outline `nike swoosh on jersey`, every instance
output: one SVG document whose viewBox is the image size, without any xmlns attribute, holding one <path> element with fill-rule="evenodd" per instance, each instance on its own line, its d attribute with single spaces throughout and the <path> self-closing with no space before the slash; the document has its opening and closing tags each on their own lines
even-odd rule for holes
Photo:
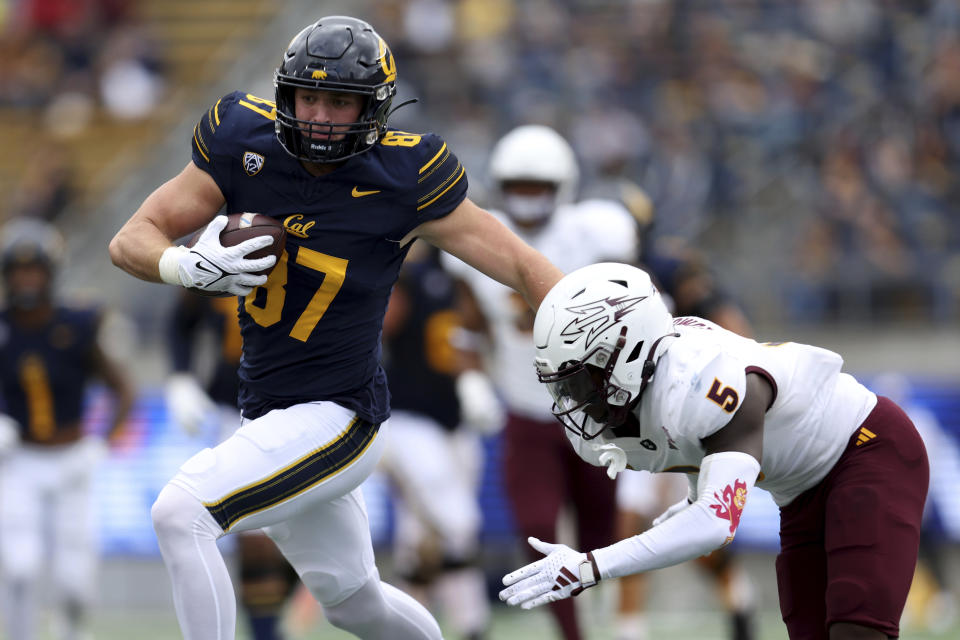
<svg viewBox="0 0 960 640">
<path fill-rule="evenodd" d="M 363 197 L 363 196 L 375 194 L 380 192 L 380 190 L 373 190 L 361 191 L 356 185 L 351 192 L 352 197 Z"/>
</svg>

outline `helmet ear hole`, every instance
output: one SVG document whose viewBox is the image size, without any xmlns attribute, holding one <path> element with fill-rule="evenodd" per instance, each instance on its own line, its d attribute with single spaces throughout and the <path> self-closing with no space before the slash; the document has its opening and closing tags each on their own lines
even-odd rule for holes
<svg viewBox="0 0 960 640">
<path fill-rule="evenodd" d="M 640 340 L 634 347 L 630 353 L 626 360 L 627 363 L 633 362 L 639 358 L 641 354 L 644 342 Z"/>
</svg>

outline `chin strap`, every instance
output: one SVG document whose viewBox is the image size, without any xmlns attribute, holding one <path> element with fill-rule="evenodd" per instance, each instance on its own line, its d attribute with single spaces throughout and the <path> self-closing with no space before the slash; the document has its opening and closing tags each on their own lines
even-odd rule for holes
<svg viewBox="0 0 960 640">
<path fill-rule="evenodd" d="M 673 337 L 679 337 L 679 333 L 670 333 L 659 337 L 653 344 L 650 349 L 642 367 L 641 374 L 641 383 L 635 399 L 632 404 L 634 407 L 639 402 L 646 387 L 653 376 L 656 368 L 656 351 L 660 343 L 664 338 Z"/>
</svg>

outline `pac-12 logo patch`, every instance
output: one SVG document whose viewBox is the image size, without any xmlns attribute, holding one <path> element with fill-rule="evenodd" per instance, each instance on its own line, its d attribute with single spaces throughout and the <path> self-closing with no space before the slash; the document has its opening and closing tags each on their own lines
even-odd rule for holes
<svg viewBox="0 0 960 640">
<path fill-rule="evenodd" d="M 264 164 L 265 160 L 263 155 L 250 151 L 246 151 L 243 156 L 242 160 L 244 169 L 248 176 L 253 176 L 260 172 Z"/>
</svg>

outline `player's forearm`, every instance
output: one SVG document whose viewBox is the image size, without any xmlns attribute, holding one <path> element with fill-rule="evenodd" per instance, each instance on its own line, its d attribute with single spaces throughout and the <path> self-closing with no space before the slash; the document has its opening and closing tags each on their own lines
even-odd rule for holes
<svg viewBox="0 0 960 640">
<path fill-rule="evenodd" d="M 665 522 L 652 528 L 641 534 L 593 551 L 593 555 L 603 579 L 615 578 L 672 566 L 711 552 L 724 544 L 727 535 L 710 521 L 717 519 L 708 512 L 706 505 L 695 503 Z"/>
<path fill-rule="evenodd" d="M 644 533 L 593 552 L 602 578 L 617 577 L 667 567 L 709 553 L 731 541 L 736 533 L 747 496 L 754 486 L 761 467 L 756 459 L 745 453 L 729 451 L 709 455 L 703 458 L 697 483 L 696 500 L 689 506 Z"/>
<path fill-rule="evenodd" d="M 164 234 L 155 226 L 143 219 L 135 216 L 124 225 L 111 241 L 109 248 L 111 259 L 115 265 L 135 277 L 152 282 L 161 282 L 159 263 L 161 255 L 171 244 Z"/>
<path fill-rule="evenodd" d="M 527 247 L 517 255 L 516 273 L 519 279 L 514 288 L 523 295 L 525 299 L 532 309 L 536 310 L 552 287 L 565 275 L 544 256 L 531 248 Z"/>
<path fill-rule="evenodd" d="M 465 199 L 452 213 L 445 217 L 422 224 L 403 241 L 420 237 L 454 256 L 493 279 L 513 289 L 522 295 L 533 309 L 537 309 L 549 290 L 562 278 L 563 274 L 547 258 L 531 247 L 491 214 Z"/>
<path fill-rule="evenodd" d="M 110 243 L 110 255 L 115 265 L 141 279 L 154 282 L 166 281 L 175 284 L 181 283 L 167 271 L 167 280 L 161 278 L 160 258 L 175 240 L 206 225 L 226 201 L 212 177 L 189 162 L 182 172 L 159 187 L 147 197 L 135 214 L 127 221 Z"/>
</svg>

